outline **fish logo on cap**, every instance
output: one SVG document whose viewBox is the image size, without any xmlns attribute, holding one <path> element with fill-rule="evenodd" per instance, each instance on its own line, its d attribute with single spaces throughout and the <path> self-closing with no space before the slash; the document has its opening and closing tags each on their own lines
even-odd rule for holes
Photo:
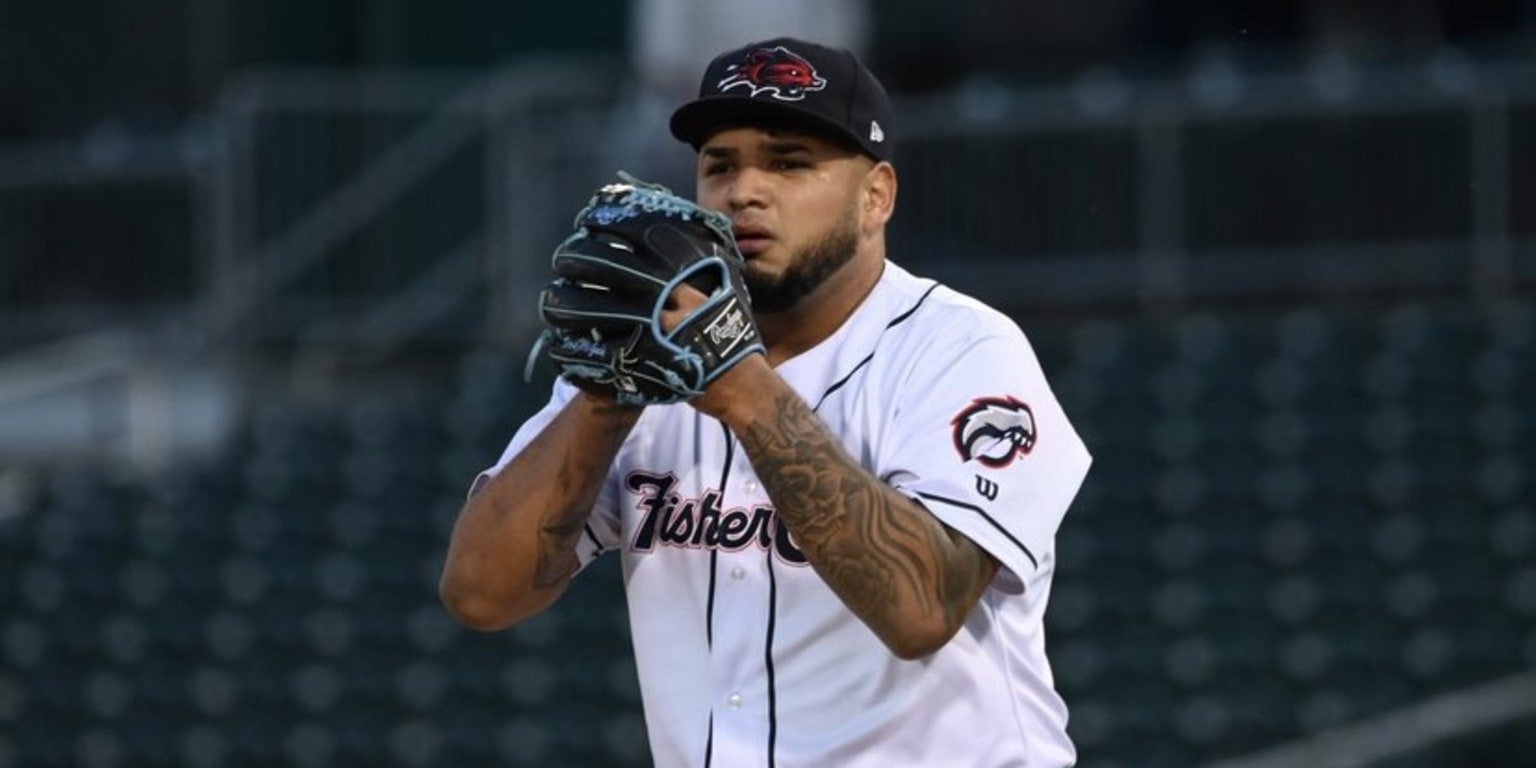
<svg viewBox="0 0 1536 768">
<path fill-rule="evenodd" d="M 824 90 L 827 80 L 820 76 L 808 60 L 783 46 L 770 48 L 758 48 L 748 51 L 740 62 L 727 66 L 727 75 L 716 84 L 721 93 L 743 87 L 750 89 L 749 97 L 756 98 L 764 94 L 780 101 L 801 101 L 807 93 Z"/>
</svg>

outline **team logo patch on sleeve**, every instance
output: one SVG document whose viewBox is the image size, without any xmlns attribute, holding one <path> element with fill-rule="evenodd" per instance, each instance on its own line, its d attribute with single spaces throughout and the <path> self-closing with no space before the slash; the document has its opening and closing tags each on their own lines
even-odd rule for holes
<svg viewBox="0 0 1536 768">
<path fill-rule="evenodd" d="M 1012 396 L 975 398 L 952 419 L 954 446 L 964 461 L 974 460 L 989 468 L 1001 468 L 1009 465 L 1017 458 L 1031 452 L 1036 440 L 1036 429 L 1034 417 L 1028 405 Z"/>
</svg>

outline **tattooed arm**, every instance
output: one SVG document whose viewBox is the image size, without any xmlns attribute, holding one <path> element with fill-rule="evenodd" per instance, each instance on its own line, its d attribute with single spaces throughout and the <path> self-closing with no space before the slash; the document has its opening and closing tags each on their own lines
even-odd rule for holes
<svg viewBox="0 0 1536 768">
<path fill-rule="evenodd" d="M 949 528 L 914 501 L 890 487 L 859 465 L 804 401 L 757 355 L 734 368 L 695 406 L 723 420 L 739 438 L 782 521 L 792 531 L 811 565 L 854 614 L 864 621 L 899 658 L 916 659 L 936 651 L 952 638 L 998 569 L 994 559 L 969 539 Z"/>
<path fill-rule="evenodd" d="M 466 625 L 486 631 L 501 629 L 544 610 L 562 594 L 579 564 L 575 548 L 611 463 L 642 412 L 582 393 L 573 398 L 552 422 L 520 453 L 465 503 L 453 528 L 439 588 L 441 600 L 453 616 Z"/>
</svg>

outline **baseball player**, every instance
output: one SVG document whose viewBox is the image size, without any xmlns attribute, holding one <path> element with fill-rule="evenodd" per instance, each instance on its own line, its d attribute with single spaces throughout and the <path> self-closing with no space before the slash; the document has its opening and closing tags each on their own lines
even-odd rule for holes
<svg viewBox="0 0 1536 768">
<path fill-rule="evenodd" d="M 1024 335 L 1009 318 L 965 295 L 912 274 L 885 258 L 884 231 L 897 199 L 892 110 L 881 84 L 851 53 L 795 39 L 774 39 L 722 54 L 707 67 L 698 96 L 672 115 L 671 132 L 697 149 L 696 203 L 627 176 L 597 191 L 552 259 L 555 278 L 541 297 L 543 355 L 560 372 L 548 404 L 517 431 L 499 462 L 476 479 L 454 528 L 440 588 L 446 607 L 467 626 L 494 631 L 536 614 L 557 600 L 583 565 L 612 550 L 621 558 L 649 739 L 657 766 L 817 768 L 1065 766 L 1075 763 L 1064 704 L 1053 688 L 1042 623 L 1053 579 L 1056 530 L 1090 465 L 1090 456 L 1058 404 Z"/>
</svg>

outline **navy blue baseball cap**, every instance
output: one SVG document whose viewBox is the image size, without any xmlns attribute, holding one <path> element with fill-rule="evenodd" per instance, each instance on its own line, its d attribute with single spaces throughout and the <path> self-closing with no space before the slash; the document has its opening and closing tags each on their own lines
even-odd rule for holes
<svg viewBox="0 0 1536 768">
<path fill-rule="evenodd" d="M 700 83 L 698 98 L 679 107 L 669 121 L 672 135 L 698 149 L 709 136 L 723 128 L 748 125 L 805 129 L 847 140 L 864 153 L 877 160 L 889 160 L 893 157 L 892 109 L 884 87 L 852 52 L 792 38 L 783 37 L 750 44 L 717 56 L 708 66 Z"/>
</svg>

